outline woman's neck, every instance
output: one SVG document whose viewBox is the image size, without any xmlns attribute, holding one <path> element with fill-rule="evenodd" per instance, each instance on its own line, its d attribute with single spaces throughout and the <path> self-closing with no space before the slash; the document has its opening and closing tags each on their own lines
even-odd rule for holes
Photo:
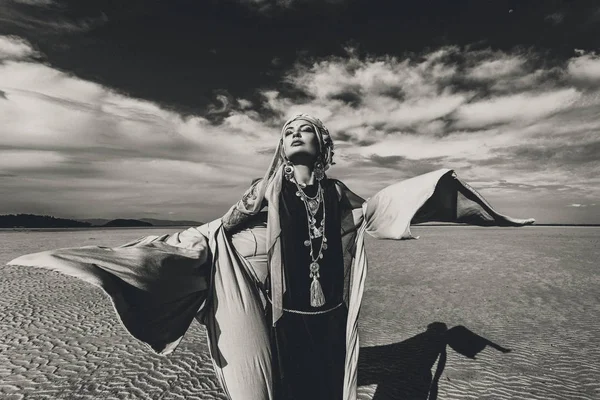
<svg viewBox="0 0 600 400">
<path fill-rule="evenodd" d="M 314 179 L 313 168 L 302 164 L 294 165 L 294 176 L 298 184 L 310 185 L 314 184 Z"/>
</svg>

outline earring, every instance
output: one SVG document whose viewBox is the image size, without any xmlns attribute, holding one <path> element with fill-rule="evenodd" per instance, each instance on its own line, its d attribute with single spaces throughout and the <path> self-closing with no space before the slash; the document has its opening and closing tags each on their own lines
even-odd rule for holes
<svg viewBox="0 0 600 400">
<path fill-rule="evenodd" d="M 293 179 L 294 177 L 294 171 L 293 164 L 288 160 L 285 165 L 284 168 L 284 174 L 285 178 L 289 181 Z"/>
<path fill-rule="evenodd" d="M 315 163 L 314 170 L 314 176 L 316 180 L 320 181 L 324 178 L 325 174 L 324 168 L 322 162 L 318 161 Z"/>
</svg>

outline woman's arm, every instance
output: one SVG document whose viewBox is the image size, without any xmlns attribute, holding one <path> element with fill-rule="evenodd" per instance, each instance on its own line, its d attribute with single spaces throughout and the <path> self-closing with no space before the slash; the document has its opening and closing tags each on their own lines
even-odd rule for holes
<svg viewBox="0 0 600 400">
<path fill-rule="evenodd" d="M 257 199 L 257 195 L 258 187 L 262 179 L 257 179 L 252 183 L 251 187 L 247 190 L 239 201 L 229 209 L 229 211 L 221 218 L 223 227 L 228 233 L 235 231 L 242 227 L 251 219 L 257 215 L 243 210 L 252 209 Z M 267 205 L 266 199 L 263 199 L 260 209 L 261 209 Z"/>
</svg>

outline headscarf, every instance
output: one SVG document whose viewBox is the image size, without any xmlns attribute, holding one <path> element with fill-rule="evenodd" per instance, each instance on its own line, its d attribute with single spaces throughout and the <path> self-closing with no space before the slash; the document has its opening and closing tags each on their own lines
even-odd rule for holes
<svg viewBox="0 0 600 400">
<path fill-rule="evenodd" d="M 333 161 L 334 149 L 334 145 L 332 139 L 328 130 L 322 122 L 322 121 L 315 117 L 305 114 L 298 114 L 286 121 L 286 122 L 283 126 L 281 132 L 281 139 L 283 140 L 286 128 L 293 122 L 297 120 L 303 120 L 312 124 L 318 139 L 319 149 L 319 157 L 323 162 L 326 171 L 329 167 L 329 166 L 335 164 Z"/>
<path fill-rule="evenodd" d="M 262 180 L 257 181 L 244 195 L 241 201 L 237 203 L 227 215 L 231 216 L 231 211 L 237 211 L 238 215 L 243 214 L 244 218 L 254 216 L 262 209 L 263 199 L 267 199 L 268 207 L 266 242 L 268 264 L 271 284 L 270 296 L 272 307 L 273 327 L 283 313 L 283 297 L 285 290 L 284 269 L 281 242 L 281 229 L 279 217 L 279 197 L 282 189 L 283 179 L 283 170 L 287 161 L 285 157 L 283 145 L 283 137 L 289 124 L 297 120 L 304 120 L 312 124 L 319 143 L 319 157 L 326 171 L 333 163 L 334 147 L 329 131 L 319 119 L 306 114 L 298 114 L 286 121 L 282 128 L 280 137 L 271 162 Z"/>
</svg>

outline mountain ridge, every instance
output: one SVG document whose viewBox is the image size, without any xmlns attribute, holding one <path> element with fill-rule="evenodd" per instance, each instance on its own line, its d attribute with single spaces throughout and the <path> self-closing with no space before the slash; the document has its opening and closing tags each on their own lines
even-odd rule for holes
<svg viewBox="0 0 600 400">
<path fill-rule="evenodd" d="M 113 219 L 99 218 L 79 219 L 59 218 L 48 215 L 26 214 L 6 214 L 0 216 L 0 228 L 76 228 L 99 227 L 130 227 L 173 226 L 198 226 L 203 224 L 202 222 L 187 220 L 165 220 L 148 218 L 134 219 L 129 219 L 119 218 Z"/>
</svg>

